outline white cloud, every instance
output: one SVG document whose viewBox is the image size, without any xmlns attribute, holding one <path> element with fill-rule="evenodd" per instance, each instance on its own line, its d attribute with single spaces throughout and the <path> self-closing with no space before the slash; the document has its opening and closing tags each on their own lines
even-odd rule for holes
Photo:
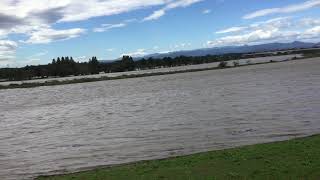
<svg viewBox="0 0 320 180">
<path fill-rule="evenodd" d="M 192 44 L 190 43 L 178 43 L 180 44 L 171 45 L 170 47 L 171 51 L 184 50 L 190 47 L 191 47 Z"/>
<path fill-rule="evenodd" d="M 44 28 L 53 30 L 52 25 L 62 22 L 70 22 L 87 20 L 91 18 L 103 16 L 109 16 L 129 12 L 135 10 L 151 7 L 161 6 L 165 6 L 167 10 L 179 7 L 185 7 L 201 0 L 120 0 L 87 0 L 83 1 L 75 0 L 0 0 L 0 38 L 6 38 L 8 34 L 19 33 L 24 34 L 28 36 L 32 36 L 31 39 L 39 39 L 34 37 L 35 34 L 41 34 Z M 104 31 L 112 28 L 123 27 L 125 24 L 136 21 L 136 19 L 129 19 L 123 23 L 94 29 L 97 31 Z M 77 28 L 74 28 L 69 30 L 72 31 Z M 43 42 L 52 42 L 51 40 Z M 58 29 L 53 31 L 59 31 Z"/>
<path fill-rule="evenodd" d="M 229 35 L 207 42 L 207 46 L 212 47 L 231 46 L 258 44 L 273 42 L 284 42 L 300 40 L 302 41 L 305 40 L 319 39 L 320 35 L 320 26 L 317 19 L 313 19 L 311 23 L 309 19 L 293 19 L 289 17 L 285 17 L 281 18 L 277 18 L 262 22 L 255 23 L 247 26 L 241 26 L 241 28 L 234 27 L 216 33 L 225 33 L 236 32 L 236 35 Z M 315 26 L 316 23 L 319 26 Z"/>
<path fill-rule="evenodd" d="M 166 50 L 165 51 L 161 51 L 157 53 L 159 54 L 166 54 L 171 52 L 173 51 Z"/>
<path fill-rule="evenodd" d="M 145 49 L 139 49 L 134 52 L 123 54 L 122 53 L 121 57 L 124 56 L 138 57 L 142 57 L 148 54 Z"/>
<path fill-rule="evenodd" d="M 320 26 L 317 26 L 312 28 L 307 30 L 306 33 L 311 34 L 312 34 L 316 35 L 320 33 Z"/>
<path fill-rule="evenodd" d="M 295 24 L 291 21 L 291 17 L 279 17 L 281 18 L 276 18 L 261 22 L 257 22 L 249 25 L 247 26 L 238 26 L 232 27 L 222 30 L 215 32 L 218 34 L 237 33 L 247 31 L 257 30 L 262 29 L 266 29 L 283 28 L 287 28 L 298 25 L 299 24 Z"/>
<path fill-rule="evenodd" d="M 74 29 L 61 30 L 47 29 L 43 29 L 31 33 L 31 37 L 26 41 L 26 43 L 35 44 L 44 44 L 49 43 L 55 41 L 67 40 L 68 39 L 75 38 L 85 33 L 86 31 L 86 30 L 78 28 L 74 28 Z"/>
<path fill-rule="evenodd" d="M 135 18 L 131 18 L 133 19 L 128 19 L 123 22 L 128 23 L 136 22 L 138 20 Z"/>
<path fill-rule="evenodd" d="M 124 27 L 128 24 L 122 23 L 118 23 L 120 24 L 102 24 L 101 27 L 93 29 L 94 32 L 104 32 L 112 29 Z"/>
<path fill-rule="evenodd" d="M 0 39 L 2 39 L 6 38 L 8 33 L 4 30 L 1 30 L 0 28 Z"/>
<path fill-rule="evenodd" d="M 5 17 L 10 17 L 9 21 L 8 26 L 11 26 L 11 22 L 15 22 L 13 25 L 18 23 L 14 21 L 24 21 L 27 19 L 35 23 L 39 23 L 40 22 L 45 23 L 66 22 L 70 22 L 86 20 L 96 17 L 107 16 L 115 15 L 149 7 L 159 6 L 164 5 L 166 10 L 172 9 L 180 7 L 185 7 L 202 0 L 86 0 L 84 1 L 74 0 L 6 0 L 1 0 L 0 5 L 0 11 Z"/>
<path fill-rule="evenodd" d="M 125 0 L 89 0 L 83 1 L 75 0 L 71 0 L 70 4 L 67 7 L 64 12 L 64 17 L 59 21 L 74 21 L 85 20 L 89 19 L 93 17 L 106 16 L 114 15 L 123 13 L 151 6 L 163 5 L 168 1 L 166 0 L 129 0 L 131 1 Z"/>
<path fill-rule="evenodd" d="M 15 54 L 16 50 L 18 47 L 17 43 L 13 41 L 7 40 L 0 40 L 0 65 L 4 65 L 13 63 L 11 61 L 15 58 Z"/>
<path fill-rule="evenodd" d="M 15 50 L 18 46 L 16 42 L 8 40 L 0 40 L 0 51 L 11 51 Z"/>
<path fill-rule="evenodd" d="M 191 45 L 191 43 L 181 43 L 180 46 L 182 48 L 190 47 Z"/>
<path fill-rule="evenodd" d="M 247 28 L 248 27 L 242 27 L 238 26 L 240 27 L 233 27 L 223 30 L 215 32 L 218 34 L 222 34 L 229 33 L 238 32 L 243 30 Z"/>
<path fill-rule="evenodd" d="M 149 15 L 151 16 L 145 17 L 143 21 L 147 21 L 156 20 L 165 15 L 166 11 L 163 9 L 159 9 L 161 10 L 154 11 L 153 14 Z"/>
<path fill-rule="evenodd" d="M 301 19 L 299 23 L 299 26 L 308 26 L 313 27 L 311 26 L 316 26 L 320 25 L 320 19 L 310 18 L 303 18 L 305 19 Z"/>
<path fill-rule="evenodd" d="M 203 10 L 202 13 L 205 14 L 209 14 L 213 11 L 209 9 L 205 9 L 207 10 Z"/>
<path fill-rule="evenodd" d="M 93 29 L 93 32 L 104 32 L 108 31 L 112 29 L 121 28 L 125 27 L 129 24 L 137 21 L 137 19 L 133 18 L 132 19 L 128 19 L 123 21 L 123 22 L 115 24 L 102 24 L 100 27 L 96 28 Z"/>
<path fill-rule="evenodd" d="M 314 38 L 319 39 L 320 37 L 320 26 L 317 26 L 306 30 L 305 32 L 300 34 L 298 38 L 302 39 L 306 39 L 309 40 Z"/>
<path fill-rule="evenodd" d="M 251 19 L 263 16 L 265 16 L 273 14 L 288 13 L 292 13 L 300 11 L 302 11 L 315 7 L 320 6 L 320 0 L 308 0 L 308 1 L 298 4 L 293 4 L 285 7 L 277 8 L 264 9 L 256 11 L 252 13 L 248 14 L 243 17 L 245 19 Z"/>
<path fill-rule="evenodd" d="M 183 7 L 187 7 L 195 3 L 197 3 L 202 1 L 204 0 L 178 0 L 172 1 L 173 0 L 169 1 L 168 0 L 169 4 L 168 2 L 165 7 L 156 11 L 155 11 L 150 15 L 146 17 L 145 17 L 143 21 L 149 21 L 158 19 L 166 14 L 166 12 L 172 9 Z"/>
<path fill-rule="evenodd" d="M 280 32 L 278 29 L 270 30 L 264 30 L 260 29 L 262 30 L 256 30 L 252 32 L 245 34 L 229 36 L 223 37 L 213 41 L 209 41 L 208 44 L 208 45 L 216 47 L 219 46 L 224 46 L 241 45 L 257 43 L 265 41 L 274 40 L 282 36 L 284 36 L 284 33 Z"/>
<path fill-rule="evenodd" d="M 42 43 L 49 43 L 78 37 L 87 31 L 84 29 L 73 27 L 68 29 L 60 30 L 56 29 L 55 26 L 60 23 L 66 23 L 78 21 L 82 21 L 97 17 L 116 15 L 133 11 L 150 8 L 164 7 L 165 11 L 162 15 L 168 10 L 180 7 L 186 7 L 201 0 L 83 0 L 0 0 L 0 40 L 10 37 L 13 34 L 21 34 L 28 39 L 27 40 L 17 39 L 18 42 L 37 44 Z M 135 18 L 126 20 L 122 23 L 110 25 L 106 24 L 93 30 L 98 31 L 96 32 L 106 31 L 110 29 L 123 27 L 129 23 L 137 21 Z M 10 52 L 10 53 L 2 51 L 3 45 L 0 45 L 0 59 L 5 59 L 14 58 L 15 54 L 15 50 Z M 157 16 L 152 19 L 158 18 Z"/>
<path fill-rule="evenodd" d="M 168 0 L 104 0 L 87 0 L 83 1 L 75 0 L 12 0 L 1 0 L 0 5 L 0 12 L 6 15 L 11 17 L 15 17 L 19 19 L 23 19 L 28 17 L 32 17 L 33 21 L 41 21 L 68 22 L 86 20 L 94 17 L 114 15 L 131 11 L 151 6 L 154 6 L 166 4 Z"/>
</svg>

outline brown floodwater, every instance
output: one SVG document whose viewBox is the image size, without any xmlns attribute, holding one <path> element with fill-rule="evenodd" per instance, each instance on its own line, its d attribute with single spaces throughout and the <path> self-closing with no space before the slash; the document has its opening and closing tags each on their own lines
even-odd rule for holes
<svg viewBox="0 0 320 180">
<path fill-rule="evenodd" d="M 70 172 L 97 166 L 126 163 L 140 160 L 155 159 L 251 144 L 283 140 L 320 133 L 320 59 L 310 59 L 228 69 L 119 80 L 25 89 L 0 90 L 0 179 L 31 179 L 37 175 Z"/>
</svg>

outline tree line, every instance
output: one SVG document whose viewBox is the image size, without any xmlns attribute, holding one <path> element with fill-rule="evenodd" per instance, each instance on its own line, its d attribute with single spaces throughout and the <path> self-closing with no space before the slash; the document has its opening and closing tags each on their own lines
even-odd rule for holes
<svg viewBox="0 0 320 180">
<path fill-rule="evenodd" d="M 224 61 L 240 59 L 243 57 L 243 54 L 226 54 L 224 55 L 211 55 L 194 57 L 182 56 L 177 57 L 173 58 L 169 57 L 161 58 L 144 58 L 135 61 L 132 57 L 128 56 L 124 56 L 119 60 L 111 62 L 101 62 L 95 57 L 90 58 L 88 62 L 77 62 L 71 57 L 59 57 L 52 60 L 52 62 L 46 65 L 31 66 L 27 66 L 20 68 L 4 68 L 0 69 L 0 80 L 11 80 L 15 81 L 20 80 L 27 80 L 40 78 L 57 77 L 76 76 L 85 75 L 98 74 L 102 72 L 106 73 L 121 72 L 139 70 L 151 69 L 158 68 L 200 64 L 218 62 L 224 62 Z"/>
</svg>

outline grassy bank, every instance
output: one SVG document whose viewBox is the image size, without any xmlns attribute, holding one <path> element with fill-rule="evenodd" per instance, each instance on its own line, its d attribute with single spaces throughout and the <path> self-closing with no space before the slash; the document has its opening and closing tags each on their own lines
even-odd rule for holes
<svg viewBox="0 0 320 180">
<path fill-rule="evenodd" d="M 5 86 L 7 85 L 0 85 L 0 90 L 3 89 L 8 89 L 27 88 L 31 88 L 45 86 L 53 86 L 71 84 L 81 83 L 94 82 L 112 80 L 125 79 L 132 78 L 136 78 L 154 76 L 165 75 L 174 74 L 203 71 L 212 70 L 222 69 L 231 68 L 237 68 L 245 66 L 259 65 L 264 64 L 277 63 L 277 61 L 269 61 L 271 62 L 257 63 L 244 65 L 240 65 L 235 67 L 227 67 L 223 68 L 219 67 L 206 68 L 196 69 L 191 69 L 179 71 L 163 72 L 150 73 L 142 74 L 137 74 L 125 75 L 114 77 L 110 77 L 90 78 L 86 78 L 67 80 L 61 81 L 55 80 L 42 82 L 38 82 L 30 83 L 32 82 L 27 82 L 20 84 L 13 84 L 15 83 Z"/>
<path fill-rule="evenodd" d="M 239 148 L 197 154 L 188 156 L 159 160 L 140 162 L 127 165 L 111 167 L 112 168 L 100 168 L 90 171 L 66 175 L 46 177 L 41 177 L 37 180 L 72 180 L 76 179 L 83 180 L 112 180 L 143 179 L 147 180 L 162 179 L 182 180 L 189 179 L 195 180 L 214 179 L 304 179 L 313 180 L 320 179 L 320 135 L 310 137 L 281 142 L 248 146 Z"/>
</svg>

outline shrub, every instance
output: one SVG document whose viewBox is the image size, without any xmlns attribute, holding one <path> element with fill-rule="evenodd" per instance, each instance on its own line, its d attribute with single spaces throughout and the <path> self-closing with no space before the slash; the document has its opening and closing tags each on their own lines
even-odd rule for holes
<svg viewBox="0 0 320 180">
<path fill-rule="evenodd" d="M 226 68 L 228 64 L 227 62 L 223 61 L 219 63 L 218 67 L 221 68 Z"/>
</svg>

